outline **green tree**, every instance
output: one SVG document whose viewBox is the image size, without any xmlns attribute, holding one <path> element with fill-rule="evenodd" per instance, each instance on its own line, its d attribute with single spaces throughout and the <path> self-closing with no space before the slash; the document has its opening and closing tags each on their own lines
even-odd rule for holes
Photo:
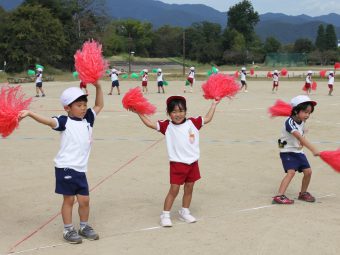
<svg viewBox="0 0 340 255">
<path fill-rule="evenodd" d="M 318 28 L 317 35 L 315 43 L 316 48 L 321 51 L 325 50 L 326 48 L 325 32 L 323 24 L 320 24 Z"/>
<path fill-rule="evenodd" d="M 328 24 L 326 27 L 325 36 L 325 49 L 328 50 L 337 50 L 337 38 L 335 30 L 333 25 L 332 24 Z"/>
<path fill-rule="evenodd" d="M 254 9 L 251 2 L 247 0 L 244 0 L 239 3 L 231 7 L 227 13 L 228 17 L 227 28 L 229 30 L 235 30 L 242 34 L 244 37 L 247 44 L 251 43 L 255 36 L 255 27 L 256 25 L 259 21 L 259 15 Z"/>
<path fill-rule="evenodd" d="M 183 29 L 179 27 L 172 27 L 168 25 L 166 25 L 161 27 L 154 32 L 153 42 L 152 43 L 152 48 L 150 51 L 150 55 L 152 56 L 163 57 L 175 57 L 182 56 L 183 42 Z"/>
<path fill-rule="evenodd" d="M 266 39 L 264 45 L 264 49 L 266 53 L 275 53 L 279 52 L 279 51 L 281 47 L 281 43 L 274 37 L 269 37 L 267 38 Z"/>
<path fill-rule="evenodd" d="M 55 65 L 62 60 L 62 52 L 66 45 L 66 43 L 61 22 L 57 19 L 53 17 L 49 10 L 38 5 L 33 6 L 29 5 L 23 5 L 12 12 L 9 17 L 9 21 L 6 27 L 5 32 L 4 41 L 8 44 L 4 54 L 8 64 L 9 71 L 21 71 L 26 69 L 30 65 L 37 63 L 45 65 Z"/>
<path fill-rule="evenodd" d="M 313 48 L 313 43 L 310 39 L 306 38 L 300 38 L 296 40 L 294 44 L 294 52 L 299 53 L 308 53 L 312 51 L 314 47 Z"/>
</svg>

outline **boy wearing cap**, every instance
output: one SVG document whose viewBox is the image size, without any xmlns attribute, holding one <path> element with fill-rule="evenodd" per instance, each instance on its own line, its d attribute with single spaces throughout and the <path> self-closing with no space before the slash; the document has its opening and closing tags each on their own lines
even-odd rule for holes
<svg viewBox="0 0 340 255">
<path fill-rule="evenodd" d="M 190 67 L 190 69 L 187 79 L 188 84 L 189 83 L 190 87 L 190 91 L 192 94 L 193 90 L 193 86 L 195 78 L 195 69 L 194 67 Z M 186 93 L 186 85 L 184 88 L 184 93 Z"/>
<path fill-rule="evenodd" d="M 330 71 L 328 77 L 328 83 L 329 91 L 328 95 L 331 96 L 332 96 L 333 89 L 334 83 L 334 72 L 332 71 Z"/>
<path fill-rule="evenodd" d="M 282 135 L 278 141 L 278 145 L 280 150 L 280 157 L 286 174 L 281 183 L 279 189 L 277 196 L 273 197 L 273 203 L 284 204 L 292 204 L 295 202 L 284 195 L 296 172 L 297 171 L 304 174 L 302 181 L 301 190 L 297 199 L 309 202 L 315 202 L 315 198 L 307 191 L 310 182 L 312 171 L 308 161 L 303 151 L 303 145 L 312 152 L 314 156 L 319 156 L 319 151 L 304 137 L 305 127 L 305 123 L 313 111 L 317 103 L 305 95 L 300 95 L 292 99 L 291 102 L 292 109 L 291 116 L 286 119 L 282 131 Z"/>
<path fill-rule="evenodd" d="M 67 115 L 63 115 L 56 117 L 48 118 L 28 110 L 21 111 L 20 116 L 20 120 L 28 116 L 40 123 L 49 126 L 53 129 L 60 132 L 61 136 L 61 142 L 60 149 L 54 160 L 55 164 L 55 169 L 56 185 L 55 192 L 64 196 L 61 211 L 64 224 L 63 238 L 70 243 L 82 243 L 82 237 L 92 240 L 100 239 L 98 235 L 88 224 L 89 212 L 89 189 L 86 176 L 88 160 L 92 142 L 92 132 L 94 121 L 97 115 L 102 109 L 104 105 L 103 100 L 103 94 L 101 86 L 95 83 L 96 93 L 95 105 L 92 109 L 87 107 L 87 97 L 79 87 L 70 87 L 63 92 L 60 99 L 62 105 L 67 113 Z M 79 205 L 78 211 L 80 219 L 80 228 L 78 234 L 72 224 L 72 211 L 76 197 Z"/>
<path fill-rule="evenodd" d="M 110 75 L 109 75 L 111 78 L 112 85 L 109 93 L 108 94 L 108 95 L 112 95 L 113 89 L 115 87 L 117 88 L 117 92 L 119 96 L 120 95 L 119 80 L 118 76 L 123 73 L 124 73 L 126 72 L 121 72 L 114 68 L 111 71 Z"/>
<path fill-rule="evenodd" d="M 164 94 L 165 92 L 164 87 L 164 83 L 162 70 L 163 69 L 159 68 L 157 70 L 157 81 L 158 93 L 160 93 L 160 89 L 162 89 L 162 93 Z"/>
<path fill-rule="evenodd" d="M 39 91 L 40 91 L 42 95 L 40 96 L 45 97 L 45 95 L 44 91 L 42 87 L 42 73 L 43 69 L 41 68 L 37 68 L 36 81 L 35 80 L 36 88 L 36 97 L 39 97 Z"/>
<path fill-rule="evenodd" d="M 142 84 L 142 89 L 143 93 L 147 93 L 148 91 L 147 85 L 148 83 L 148 69 L 143 69 Z"/>
<path fill-rule="evenodd" d="M 245 89 L 244 92 L 248 92 L 247 87 L 246 77 L 247 73 L 246 71 L 246 67 L 242 67 L 241 69 L 240 76 L 241 86 L 240 90 L 244 89 L 243 88 Z"/>
<path fill-rule="evenodd" d="M 273 82 L 272 93 L 274 93 L 276 89 L 276 92 L 278 91 L 279 81 L 279 74 L 278 70 L 274 70 L 272 80 L 273 78 Z"/>
<path fill-rule="evenodd" d="M 184 185 L 184 192 L 182 200 L 182 207 L 179 211 L 179 219 L 187 223 L 192 223 L 196 222 L 196 218 L 192 216 L 189 209 L 191 202 L 194 185 L 196 181 L 200 179 L 200 174 L 198 160 L 200 155 L 199 144 L 199 131 L 203 125 L 209 123 L 212 119 L 217 105 L 220 101 L 214 101 L 205 117 L 200 116 L 196 118 L 186 118 L 187 109 L 185 97 L 180 96 L 171 96 L 166 100 L 167 110 L 170 120 L 159 121 L 155 123 L 150 120 L 146 115 L 138 114 L 143 123 L 148 127 L 156 130 L 164 135 L 166 140 L 169 162 L 170 160 L 170 188 L 164 202 L 164 206 L 160 218 L 160 225 L 164 227 L 171 227 L 172 223 L 170 213 L 173 203 L 179 192 L 181 185 Z"/>
<path fill-rule="evenodd" d="M 312 82 L 312 76 L 313 72 L 312 71 L 308 71 L 307 74 L 305 81 L 304 91 L 305 89 L 307 94 L 308 96 L 311 92 Z"/>
</svg>

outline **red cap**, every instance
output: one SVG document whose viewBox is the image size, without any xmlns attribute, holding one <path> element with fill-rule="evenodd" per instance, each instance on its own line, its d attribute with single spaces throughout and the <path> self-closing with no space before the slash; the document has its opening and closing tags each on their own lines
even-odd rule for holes
<svg viewBox="0 0 340 255">
<path fill-rule="evenodd" d="M 167 99 L 166 103 L 167 105 L 172 101 L 178 99 L 179 100 L 183 100 L 186 104 L 186 100 L 185 97 L 181 96 L 171 96 Z"/>
</svg>

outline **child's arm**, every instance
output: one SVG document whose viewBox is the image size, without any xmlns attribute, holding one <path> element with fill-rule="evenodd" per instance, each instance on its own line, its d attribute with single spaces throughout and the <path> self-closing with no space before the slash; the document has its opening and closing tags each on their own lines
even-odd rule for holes
<svg viewBox="0 0 340 255">
<path fill-rule="evenodd" d="M 221 101 L 219 100 L 214 100 L 212 103 L 212 104 L 208 112 L 204 118 L 204 124 L 205 124 L 209 123 L 212 119 L 214 115 L 217 104 Z"/>
<path fill-rule="evenodd" d="M 54 129 L 55 128 L 57 127 L 57 122 L 56 120 L 52 118 L 48 118 L 33 112 L 28 110 L 23 110 L 22 112 L 21 110 L 19 117 L 19 121 L 20 121 L 24 118 L 28 116 L 35 120 L 36 121 L 42 124 L 49 126 Z"/>
<path fill-rule="evenodd" d="M 103 92 L 101 86 L 97 81 L 94 85 L 95 85 L 96 91 L 95 106 L 93 107 L 93 111 L 94 110 L 96 114 L 100 114 L 98 113 L 103 109 L 104 105 Z"/>
<path fill-rule="evenodd" d="M 295 132 L 292 132 L 292 135 L 299 140 L 300 143 L 312 152 L 314 156 L 319 156 L 319 151 L 304 137 L 297 131 L 293 131 Z"/>
<path fill-rule="evenodd" d="M 157 124 L 152 122 L 148 117 L 142 114 L 137 113 L 140 118 L 145 125 L 150 128 L 157 130 Z"/>
</svg>

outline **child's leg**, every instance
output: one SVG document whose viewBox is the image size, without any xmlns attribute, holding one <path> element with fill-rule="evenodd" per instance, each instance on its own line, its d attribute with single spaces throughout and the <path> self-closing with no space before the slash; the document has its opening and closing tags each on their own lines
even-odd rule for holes
<svg viewBox="0 0 340 255">
<path fill-rule="evenodd" d="M 163 95 L 165 93 L 164 86 L 161 86 L 162 90 Z"/>
<path fill-rule="evenodd" d="M 173 203 L 179 192 L 180 186 L 181 185 L 175 184 L 171 184 L 169 191 L 164 202 L 164 211 L 170 211 L 172 207 Z"/>
<path fill-rule="evenodd" d="M 182 202 L 182 207 L 185 208 L 189 208 L 191 203 L 193 190 L 194 184 L 194 182 L 189 182 L 184 184 L 184 192 Z"/>
<path fill-rule="evenodd" d="M 61 211 L 64 225 L 72 224 L 72 212 L 74 201 L 75 200 L 74 196 L 64 195 L 63 198 L 63 202 Z"/>
<path fill-rule="evenodd" d="M 303 193 L 307 191 L 311 178 L 312 172 L 311 168 L 308 168 L 303 171 L 304 176 L 302 180 L 301 193 Z"/>
<path fill-rule="evenodd" d="M 108 95 L 112 95 L 113 87 L 112 85 L 110 91 L 108 94 Z"/>
<path fill-rule="evenodd" d="M 120 95 L 120 89 L 118 85 L 117 88 L 118 95 Z"/>
<path fill-rule="evenodd" d="M 79 195 L 78 193 L 77 198 L 79 206 L 78 211 L 81 223 L 82 222 L 87 222 L 89 217 L 89 196 Z"/>
<path fill-rule="evenodd" d="M 293 170 L 288 170 L 286 175 L 283 179 L 281 183 L 279 188 L 278 195 L 284 195 L 284 194 L 295 174 L 295 170 L 291 169 Z"/>
<path fill-rule="evenodd" d="M 36 96 L 39 96 L 39 89 L 37 85 L 36 88 Z"/>
</svg>

